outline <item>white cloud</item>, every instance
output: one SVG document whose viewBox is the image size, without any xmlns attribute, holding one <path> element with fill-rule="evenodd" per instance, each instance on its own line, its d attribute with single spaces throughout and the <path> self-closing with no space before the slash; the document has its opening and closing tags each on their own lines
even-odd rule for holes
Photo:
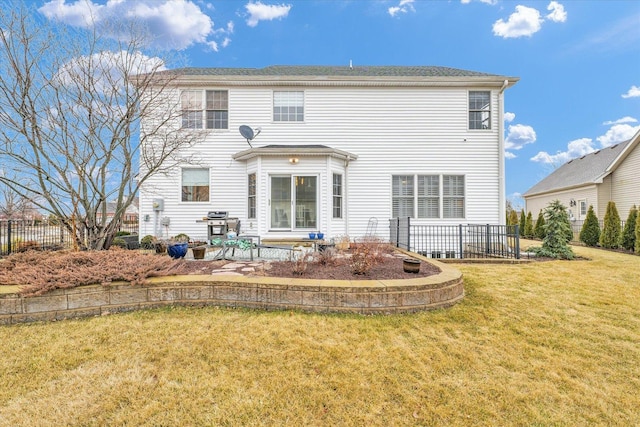
<svg viewBox="0 0 640 427">
<path fill-rule="evenodd" d="M 513 113 L 509 112 L 505 112 L 504 115 L 504 121 L 507 122 L 511 122 L 515 119 L 516 115 Z"/>
<path fill-rule="evenodd" d="M 515 38 L 525 36 L 530 36 L 540 30 L 543 19 L 540 17 L 540 12 L 536 9 L 520 5 L 516 5 L 516 12 L 510 15 L 506 22 L 502 19 L 500 19 L 493 24 L 493 34 L 505 38 Z"/>
<path fill-rule="evenodd" d="M 634 123 L 638 122 L 638 120 L 634 118 L 629 116 L 624 117 L 614 121 L 607 121 L 602 124 L 605 125 L 611 125 L 629 123 Z"/>
<path fill-rule="evenodd" d="M 629 98 L 640 97 L 640 87 L 633 85 L 631 87 L 626 94 L 621 94 L 622 98 Z"/>
<path fill-rule="evenodd" d="M 388 9 L 388 13 L 393 17 L 395 16 L 399 13 L 406 13 L 410 11 L 415 13 L 415 9 L 413 5 L 413 4 L 415 0 L 401 0 L 398 6 L 389 7 Z"/>
<path fill-rule="evenodd" d="M 281 5 L 266 5 L 259 1 L 255 2 L 250 2 L 245 5 L 245 7 L 249 14 L 249 17 L 246 22 L 248 26 L 253 27 L 257 26 L 260 21 L 267 20 L 279 19 L 287 16 L 292 6 L 283 4 Z"/>
<path fill-rule="evenodd" d="M 510 150 L 518 150 L 522 149 L 525 145 L 533 143 L 536 141 L 536 133 L 532 126 L 518 124 L 508 126 L 508 133 L 505 139 L 505 149 Z"/>
<path fill-rule="evenodd" d="M 506 151 L 505 152 L 504 154 L 506 159 L 512 159 L 517 157 L 516 155 L 510 152 Z"/>
<path fill-rule="evenodd" d="M 593 145 L 593 140 L 589 138 L 581 138 L 568 143 L 567 151 L 561 152 L 559 151 L 552 155 L 544 151 L 540 152 L 530 159 L 531 161 L 557 166 L 561 165 L 574 158 L 580 157 L 590 153 L 596 150 Z"/>
<path fill-rule="evenodd" d="M 216 41 L 210 41 L 206 43 L 209 48 L 214 51 L 217 52 L 219 51 L 218 44 Z"/>
<path fill-rule="evenodd" d="M 497 0 L 478 0 L 482 3 L 493 5 L 497 4 Z M 472 0 L 461 0 L 462 5 L 463 4 L 467 4 L 471 3 Z"/>
<path fill-rule="evenodd" d="M 632 126 L 627 124 L 615 124 L 603 135 L 597 138 L 600 143 L 602 147 L 608 147 L 627 140 L 633 137 L 636 132 L 640 129 L 640 125 L 636 126 Z"/>
<path fill-rule="evenodd" d="M 185 49 L 195 43 L 209 43 L 206 38 L 213 34 L 213 21 L 193 2 L 189 0 L 109 0 L 104 4 L 99 4 L 91 0 L 80 0 L 67 2 L 66 0 L 52 0 L 47 2 L 38 10 L 48 18 L 74 26 L 86 28 L 94 27 L 117 39 L 121 39 L 127 35 L 112 33 L 116 27 L 109 24 L 115 22 L 126 28 L 128 23 L 132 23 L 138 28 L 147 28 L 151 36 L 151 44 L 159 48 L 172 49 Z"/>
<path fill-rule="evenodd" d="M 559 3 L 555 1 L 551 1 L 547 7 L 547 10 L 552 11 L 545 17 L 554 22 L 565 22 L 567 18 L 567 14 L 565 10 L 564 11 L 564 6 Z"/>
<path fill-rule="evenodd" d="M 554 22 L 565 22 L 568 17 L 563 5 L 555 1 L 551 1 L 547 7 L 550 12 L 543 18 L 537 9 L 528 7 L 521 5 L 516 5 L 516 11 L 510 15 L 507 21 L 500 19 L 494 23 L 493 28 L 494 35 L 506 38 L 530 37 L 541 29 L 542 23 L 546 20 Z"/>
</svg>

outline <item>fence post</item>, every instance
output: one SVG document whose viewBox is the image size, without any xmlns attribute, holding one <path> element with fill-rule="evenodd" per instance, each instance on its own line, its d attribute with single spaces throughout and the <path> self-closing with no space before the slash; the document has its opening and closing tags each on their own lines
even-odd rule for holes
<svg viewBox="0 0 640 427">
<path fill-rule="evenodd" d="M 411 251 L 411 236 L 410 221 L 410 217 L 407 217 L 407 250 L 410 251 Z"/>
<path fill-rule="evenodd" d="M 12 236 L 12 229 L 11 224 L 12 226 L 12 220 L 9 219 L 7 222 L 7 255 L 10 255 L 12 252 L 12 242 L 11 244 Z"/>
<path fill-rule="evenodd" d="M 519 225 L 516 225 L 515 228 L 516 231 L 515 236 L 515 243 L 516 259 L 518 259 L 519 260 L 521 256 L 520 253 L 519 231 L 518 229 Z"/>
<path fill-rule="evenodd" d="M 463 234 L 462 236 L 463 230 L 463 225 L 461 224 L 460 223 L 458 227 L 459 231 L 459 247 L 460 259 L 462 259 L 464 258 L 463 251 Z"/>
<path fill-rule="evenodd" d="M 486 233 L 486 253 L 487 255 L 491 253 L 490 250 L 490 224 L 486 224 L 485 235 Z"/>
<path fill-rule="evenodd" d="M 396 247 L 399 247 L 399 243 L 400 239 L 399 235 L 400 227 L 400 217 L 397 217 L 395 222 L 396 224 Z"/>
</svg>

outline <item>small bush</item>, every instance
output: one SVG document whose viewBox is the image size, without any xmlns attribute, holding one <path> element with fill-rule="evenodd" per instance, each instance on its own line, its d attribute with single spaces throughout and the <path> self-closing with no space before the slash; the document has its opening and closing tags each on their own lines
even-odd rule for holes
<svg viewBox="0 0 640 427">
<path fill-rule="evenodd" d="M 539 239 L 543 240 L 546 234 L 545 229 L 545 222 L 543 212 L 541 209 L 539 212 L 538 218 L 537 218 L 534 230 L 534 235 Z"/>
<path fill-rule="evenodd" d="M 634 204 L 629 212 L 622 234 L 622 240 L 621 245 L 624 249 L 628 250 L 633 251 L 635 247 L 636 238 L 635 233 L 635 227 L 637 219 L 638 214 L 638 210 Z"/>
<path fill-rule="evenodd" d="M 337 254 L 335 248 L 331 247 L 328 247 L 323 250 L 318 252 L 316 258 L 317 263 L 324 266 L 329 265 L 327 266 L 335 265 L 337 261 Z"/>
<path fill-rule="evenodd" d="M 173 237 L 171 240 L 178 243 L 185 243 L 189 242 L 190 238 L 187 234 L 183 233 L 180 233 Z"/>
<path fill-rule="evenodd" d="M 614 201 L 609 201 L 607 207 L 604 219 L 604 226 L 600 236 L 599 242 L 602 247 L 611 249 L 619 247 L 621 234 L 621 221 Z"/>
<path fill-rule="evenodd" d="M 305 274 L 312 259 L 312 254 L 305 252 L 299 256 L 293 261 L 291 261 L 292 265 L 292 273 L 296 275 L 301 276 Z"/>
<path fill-rule="evenodd" d="M 521 237 L 524 237 L 525 236 L 524 232 L 526 224 L 526 218 L 524 210 L 524 208 L 521 212 L 520 216 L 519 227 L 519 233 Z"/>
<path fill-rule="evenodd" d="M 145 235 L 141 240 L 140 244 L 143 249 L 154 249 L 154 244 L 156 239 L 154 236 L 150 235 Z"/>
<path fill-rule="evenodd" d="M 587 214 L 586 218 L 581 230 L 579 237 L 580 241 L 584 243 L 585 245 L 593 247 L 598 244 L 601 232 L 598 219 L 593 209 L 593 205 L 590 205 Z"/>
<path fill-rule="evenodd" d="M 118 231 L 117 233 L 116 231 L 115 237 L 126 236 L 131 235 L 131 232 L 127 231 Z"/>
<path fill-rule="evenodd" d="M 111 247 L 117 247 L 126 249 L 127 248 L 127 244 L 126 241 L 121 238 L 117 237 L 115 238 L 114 238 L 112 242 Z"/>
</svg>

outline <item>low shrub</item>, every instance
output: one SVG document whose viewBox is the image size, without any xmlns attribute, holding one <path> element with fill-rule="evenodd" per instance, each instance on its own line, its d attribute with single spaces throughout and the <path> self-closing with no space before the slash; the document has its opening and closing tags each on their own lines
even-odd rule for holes
<svg viewBox="0 0 640 427">
<path fill-rule="evenodd" d="M 635 228 L 636 223 L 638 214 L 638 210 L 635 205 L 633 205 L 626 220 L 624 230 L 623 228 L 621 245 L 624 249 L 628 250 L 633 251 L 636 243 Z"/>
<path fill-rule="evenodd" d="M 115 237 L 112 242 L 111 247 L 115 247 L 127 249 L 127 244 L 125 240 L 119 237 Z"/>
<path fill-rule="evenodd" d="M 586 218 L 581 230 L 579 237 L 580 241 L 584 243 L 585 245 L 594 247 L 598 244 L 601 232 L 598 219 L 596 216 L 592 205 L 590 205 L 587 214 Z"/>
<path fill-rule="evenodd" d="M 145 235 L 141 240 L 140 244 L 143 249 L 154 249 L 154 244 L 156 240 L 155 236 L 149 235 Z"/>
<path fill-rule="evenodd" d="M 541 247 L 530 249 L 538 256 L 565 259 L 573 259 L 574 255 L 572 250 L 568 243 L 568 234 L 572 233 L 567 211 L 566 207 L 558 200 L 554 200 L 548 204 L 544 211 L 546 228 L 546 234 Z"/>
</svg>

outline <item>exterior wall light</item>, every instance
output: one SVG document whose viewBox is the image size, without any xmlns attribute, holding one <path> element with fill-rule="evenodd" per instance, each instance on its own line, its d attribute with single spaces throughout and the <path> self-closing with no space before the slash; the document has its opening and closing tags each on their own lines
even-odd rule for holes
<svg viewBox="0 0 640 427">
<path fill-rule="evenodd" d="M 290 157 L 288 160 L 290 164 L 297 164 L 299 162 L 299 158 L 295 157 Z"/>
</svg>

